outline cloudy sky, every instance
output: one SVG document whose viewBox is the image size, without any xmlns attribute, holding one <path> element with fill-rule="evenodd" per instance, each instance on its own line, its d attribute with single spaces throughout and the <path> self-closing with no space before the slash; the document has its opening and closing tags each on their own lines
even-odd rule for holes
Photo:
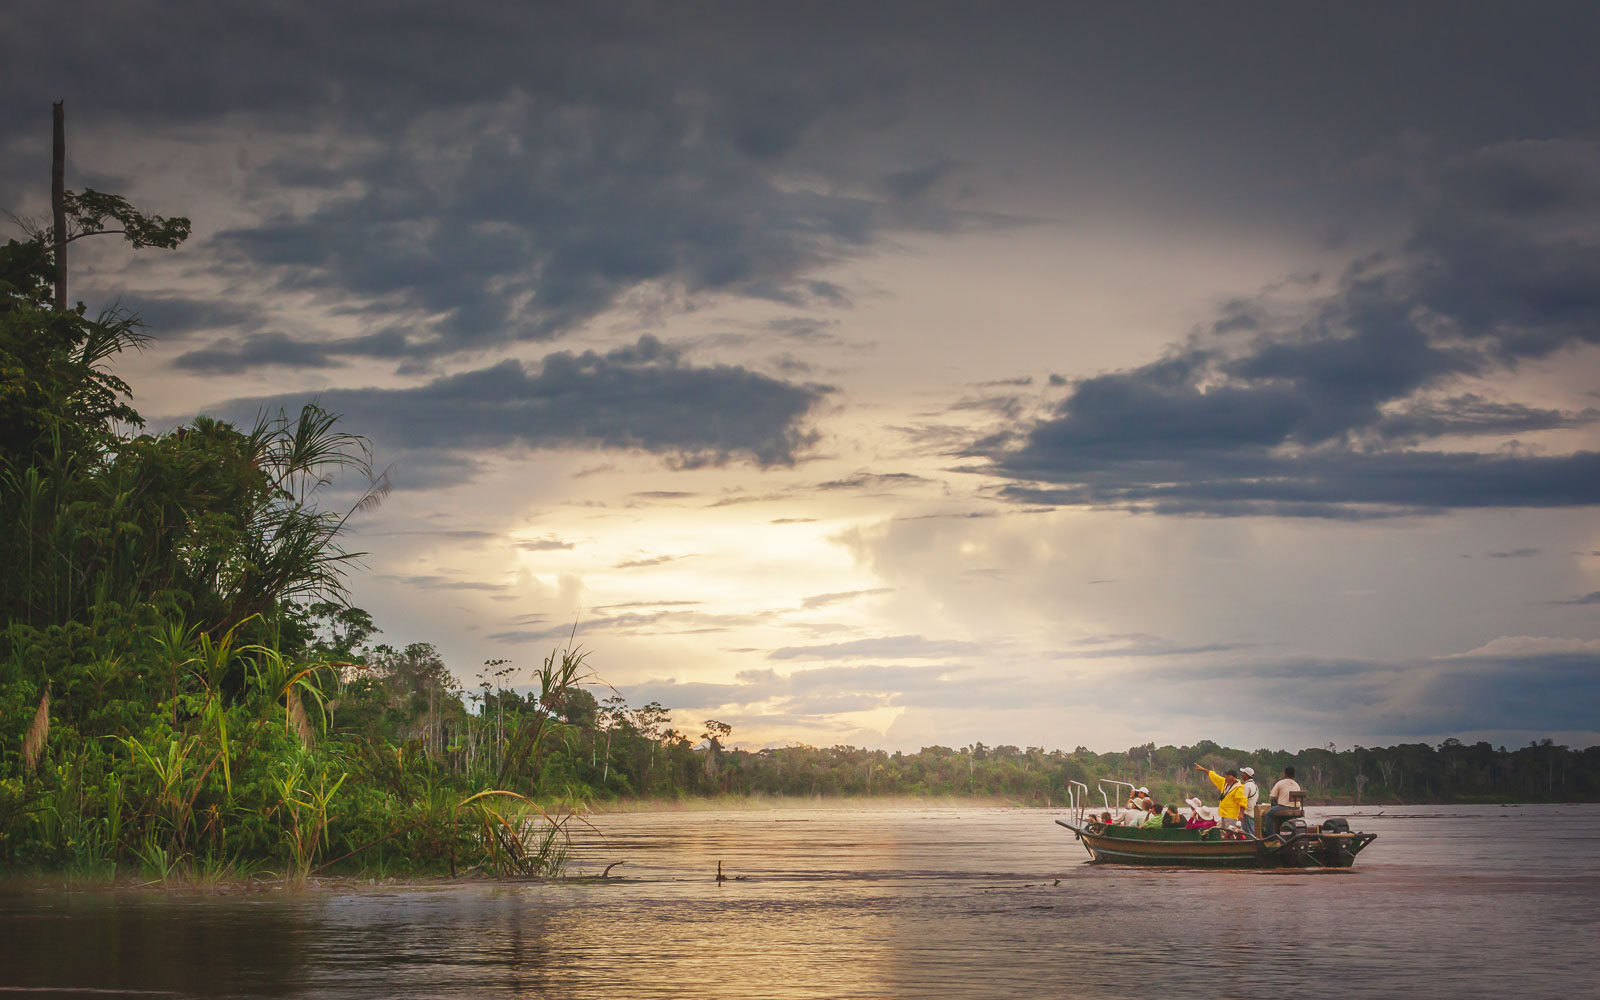
<svg viewBox="0 0 1600 1000">
<path fill-rule="evenodd" d="M 193 217 L 196 236 L 176 254 L 87 247 L 74 257 L 74 298 L 138 309 L 158 341 L 121 365 L 144 415 L 165 427 L 203 411 L 239 417 L 317 397 L 370 439 L 397 489 L 353 539 L 367 554 L 351 589 L 395 643 L 434 641 L 466 682 L 489 656 L 531 667 L 574 629 L 601 677 L 636 704 L 658 698 L 688 728 L 716 716 L 745 744 L 1126 746 L 1209 738 L 1253 748 L 1469 738 L 1600 743 L 1600 67 L 1592 5 L 1189 5 L 698 3 L 48 3 L 20 0 L 0 14 L 7 49 L 0 106 L 0 209 L 47 216 L 50 101 L 67 101 L 70 187 L 119 191 L 147 210 Z"/>
</svg>

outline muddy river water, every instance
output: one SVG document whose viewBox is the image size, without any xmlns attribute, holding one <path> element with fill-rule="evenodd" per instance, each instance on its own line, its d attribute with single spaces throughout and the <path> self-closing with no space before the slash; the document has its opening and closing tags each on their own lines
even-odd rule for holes
<svg viewBox="0 0 1600 1000">
<path fill-rule="evenodd" d="M 1091 866 L 1070 833 L 1052 823 L 1060 812 L 993 807 L 790 807 L 734 811 L 672 811 L 601 815 L 574 850 L 572 871 L 593 873 L 618 860 L 608 882 L 348 886 L 310 891 L 106 892 L 36 886 L 0 891 L 0 995 L 231 997 L 750 997 L 1242 997 L 1569 998 L 1600 995 L 1600 806 L 1427 807 L 1333 810 L 1380 837 L 1352 870 L 1321 872 L 1209 872 Z"/>
</svg>

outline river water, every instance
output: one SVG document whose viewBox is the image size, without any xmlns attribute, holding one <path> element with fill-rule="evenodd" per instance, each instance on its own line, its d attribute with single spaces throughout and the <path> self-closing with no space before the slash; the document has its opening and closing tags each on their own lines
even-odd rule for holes
<svg viewBox="0 0 1600 1000">
<path fill-rule="evenodd" d="M 1575 998 L 1600 994 L 1600 806 L 1394 808 L 1352 819 L 1352 827 L 1380 834 L 1353 869 L 1323 872 L 1208 872 L 1087 865 L 1080 845 L 1044 810 L 912 807 L 660 812 L 602 815 L 573 852 L 578 873 L 623 860 L 606 883 L 493 883 L 210 892 L 65 891 L 40 886 L 0 891 L 0 992 L 62 997 L 125 994 L 222 997 L 750 997 L 1238 997 Z"/>
</svg>

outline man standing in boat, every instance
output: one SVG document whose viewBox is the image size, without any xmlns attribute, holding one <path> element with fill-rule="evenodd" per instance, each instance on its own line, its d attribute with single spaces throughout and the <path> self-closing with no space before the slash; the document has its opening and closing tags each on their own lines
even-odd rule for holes
<svg viewBox="0 0 1600 1000">
<path fill-rule="evenodd" d="M 1239 769 L 1243 780 L 1242 784 L 1246 797 L 1246 803 L 1242 818 L 1243 824 L 1243 830 L 1247 836 L 1256 836 L 1255 821 L 1255 812 L 1260 794 L 1259 788 L 1254 778 L 1254 771 L 1252 767 L 1246 766 Z"/>
<path fill-rule="evenodd" d="M 1235 771 L 1229 770 L 1224 776 L 1195 762 L 1195 769 L 1206 772 L 1211 782 L 1218 790 L 1220 797 L 1218 806 L 1219 826 L 1226 830 L 1242 830 L 1242 815 L 1246 801 L 1246 794 Z"/>
</svg>

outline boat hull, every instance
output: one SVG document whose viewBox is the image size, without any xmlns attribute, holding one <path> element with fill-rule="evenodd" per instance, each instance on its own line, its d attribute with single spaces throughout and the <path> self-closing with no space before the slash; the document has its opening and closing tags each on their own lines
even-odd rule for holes
<svg viewBox="0 0 1600 1000">
<path fill-rule="evenodd" d="M 1196 868 L 1313 868 L 1350 867 L 1359 853 L 1376 835 L 1304 833 L 1290 840 L 1223 837 L 1221 830 L 1160 829 L 1091 825 L 1081 826 L 1058 820 L 1058 824 L 1074 831 L 1095 863 Z"/>
</svg>

